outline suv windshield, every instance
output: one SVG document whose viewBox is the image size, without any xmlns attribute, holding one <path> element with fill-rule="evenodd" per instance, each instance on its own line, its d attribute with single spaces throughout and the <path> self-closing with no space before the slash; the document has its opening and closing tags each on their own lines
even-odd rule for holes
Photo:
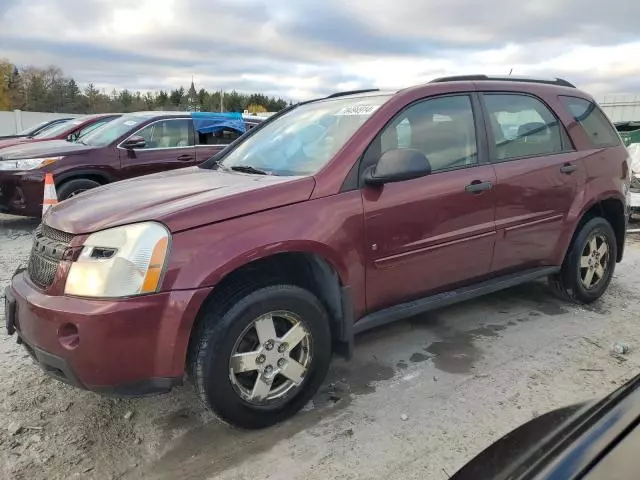
<svg viewBox="0 0 640 480">
<path fill-rule="evenodd" d="M 99 128 L 81 137 L 81 143 L 92 146 L 103 147 L 110 145 L 111 143 L 130 131 L 150 118 L 152 116 L 130 115 L 125 115 L 111 121 Z"/>
<path fill-rule="evenodd" d="M 234 149 L 222 157 L 216 166 L 226 170 L 230 169 L 253 173 L 264 173 L 283 176 L 293 176 L 314 174 L 326 165 L 355 132 L 390 96 L 386 95 L 330 99 L 301 105 L 261 128 Z"/>
<path fill-rule="evenodd" d="M 78 125 L 83 122 L 76 120 L 69 120 L 53 125 L 53 126 L 42 131 L 33 137 L 37 139 L 49 139 L 59 135 L 65 132 L 70 129 L 75 125 Z"/>
<path fill-rule="evenodd" d="M 36 124 L 24 129 L 16 134 L 19 135 L 30 135 L 37 131 L 39 129 L 43 127 L 47 122 L 46 121 Z M 52 127 L 58 124 L 59 123 L 52 123 L 48 128 Z"/>
</svg>

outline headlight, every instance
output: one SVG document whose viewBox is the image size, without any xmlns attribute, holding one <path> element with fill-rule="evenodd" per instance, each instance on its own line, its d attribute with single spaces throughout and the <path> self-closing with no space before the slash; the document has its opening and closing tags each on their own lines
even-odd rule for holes
<svg viewBox="0 0 640 480">
<path fill-rule="evenodd" d="M 45 166 L 55 162 L 65 157 L 63 156 L 59 156 L 57 157 L 34 158 L 28 159 L 8 160 L 4 160 L 0 161 L 0 170 L 10 171 L 29 170 Z"/>
<path fill-rule="evenodd" d="M 145 222 L 110 229 L 91 234 L 84 243 L 83 248 L 77 260 L 72 265 L 66 281 L 65 294 L 87 297 L 109 298 L 139 295 L 158 291 L 169 248 L 170 233 L 163 225 L 153 222 Z"/>
</svg>

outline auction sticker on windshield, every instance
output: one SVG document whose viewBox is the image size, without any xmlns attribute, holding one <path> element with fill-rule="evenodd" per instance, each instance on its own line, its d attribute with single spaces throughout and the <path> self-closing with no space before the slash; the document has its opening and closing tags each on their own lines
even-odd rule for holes
<svg viewBox="0 0 640 480">
<path fill-rule="evenodd" d="M 370 115 L 379 108 L 379 105 L 353 105 L 344 107 L 335 114 L 339 116 L 344 115 Z"/>
</svg>

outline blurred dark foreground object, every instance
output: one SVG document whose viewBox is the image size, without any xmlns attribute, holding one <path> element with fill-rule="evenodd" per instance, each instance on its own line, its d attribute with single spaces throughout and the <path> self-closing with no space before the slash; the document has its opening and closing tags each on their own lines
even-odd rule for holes
<svg viewBox="0 0 640 480">
<path fill-rule="evenodd" d="M 640 480 L 640 379 L 639 375 L 600 401 L 572 405 L 549 412 L 528 422 L 509 433 L 487 448 L 458 471 L 450 480 L 568 480 L 573 479 L 596 480 Z"/>
</svg>

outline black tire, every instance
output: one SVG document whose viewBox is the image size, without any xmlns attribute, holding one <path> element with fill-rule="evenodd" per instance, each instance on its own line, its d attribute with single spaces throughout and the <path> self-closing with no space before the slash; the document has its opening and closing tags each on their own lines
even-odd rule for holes
<svg viewBox="0 0 640 480">
<path fill-rule="evenodd" d="M 101 184 L 95 181 L 87 179 L 74 179 L 66 182 L 61 185 L 57 190 L 58 201 L 62 201 L 65 200 L 84 191 L 101 186 Z"/>
<path fill-rule="evenodd" d="M 555 295 L 562 299 L 582 304 L 588 304 L 600 298 L 607 288 L 612 278 L 615 268 L 617 253 L 617 246 L 615 234 L 611 225 L 607 220 L 601 217 L 595 217 L 584 224 L 574 238 L 567 253 L 560 272 L 549 277 L 549 284 Z M 583 270 L 580 266 L 581 257 L 588 243 L 595 235 L 606 241 L 609 249 L 608 260 L 604 276 L 591 288 L 586 288 L 582 280 Z"/>
<path fill-rule="evenodd" d="M 274 285 L 265 287 L 256 287 L 248 293 L 246 289 L 239 289 L 220 302 L 212 302 L 206 307 L 189 349 L 187 369 L 200 397 L 220 419 L 234 426 L 251 429 L 262 428 L 278 423 L 294 415 L 313 397 L 321 385 L 327 373 L 331 359 L 331 336 L 328 316 L 321 302 L 310 292 L 294 285 Z M 256 318 L 276 310 L 284 310 L 295 313 L 302 319 L 310 335 L 312 348 L 308 367 L 304 378 L 298 387 L 273 405 L 255 405 L 243 399 L 234 386 L 230 377 L 230 358 L 239 339 Z"/>
</svg>

